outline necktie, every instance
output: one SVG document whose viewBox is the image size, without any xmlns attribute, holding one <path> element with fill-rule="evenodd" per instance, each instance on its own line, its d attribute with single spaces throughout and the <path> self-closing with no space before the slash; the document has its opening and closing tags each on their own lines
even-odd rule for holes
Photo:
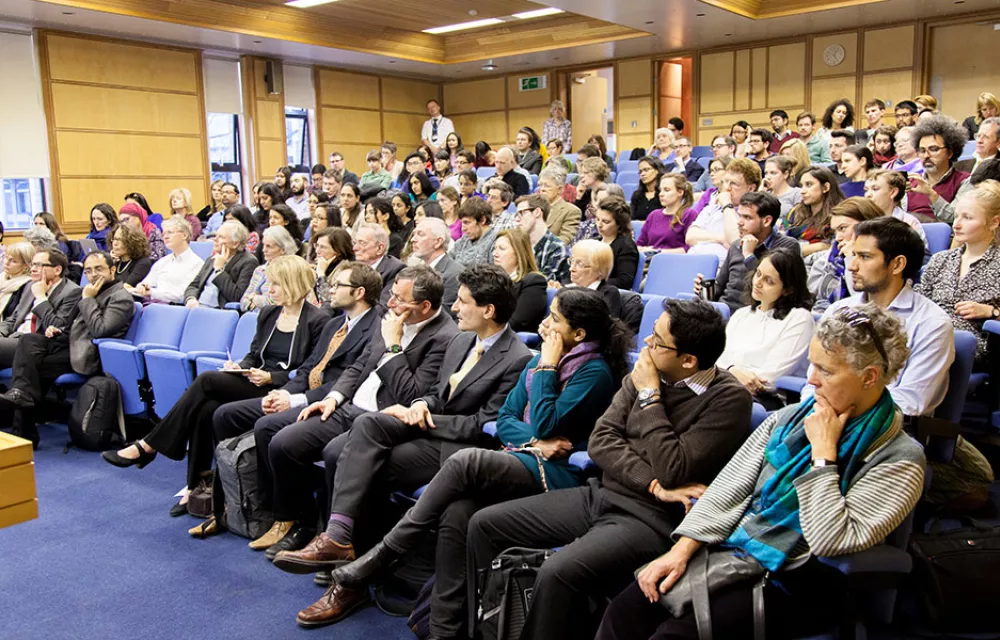
<svg viewBox="0 0 1000 640">
<path fill-rule="evenodd" d="M 331 339 L 325 354 L 319 363 L 310 371 L 308 379 L 310 390 L 316 389 L 322 385 L 323 379 L 323 373 L 326 367 L 333 355 L 341 345 L 347 334 L 348 324 L 346 320 Z"/>
<path fill-rule="evenodd" d="M 449 377 L 449 383 L 450 387 L 449 394 L 449 399 L 453 395 L 455 390 L 480 359 L 483 353 L 483 348 L 481 345 L 476 347 L 471 357 L 467 358 L 462 367 L 456 372 Z"/>
</svg>

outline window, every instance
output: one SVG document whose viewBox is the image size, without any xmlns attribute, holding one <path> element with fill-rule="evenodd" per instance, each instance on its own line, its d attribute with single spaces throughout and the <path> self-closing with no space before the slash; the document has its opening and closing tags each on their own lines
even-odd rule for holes
<svg viewBox="0 0 1000 640">
<path fill-rule="evenodd" d="M 243 193 L 241 155 L 239 128 L 239 118 L 238 114 L 220 113 L 208 113 L 209 152 L 211 167 L 211 181 L 222 180 L 238 185 Z"/>
<path fill-rule="evenodd" d="M 3 224 L 5 231 L 15 229 L 25 229 L 31 225 L 34 213 L 40 212 L 46 209 L 44 182 L 42 178 L 29 178 L 25 179 L 2 179 L 2 186 L 3 194 L 0 203 L 0 220 Z"/>
<path fill-rule="evenodd" d="M 294 107 L 286 107 L 286 134 L 288 162 L 292 167 L 302 165 L 309 166 L 311 157 L 308 110 Z"/>
</svg>

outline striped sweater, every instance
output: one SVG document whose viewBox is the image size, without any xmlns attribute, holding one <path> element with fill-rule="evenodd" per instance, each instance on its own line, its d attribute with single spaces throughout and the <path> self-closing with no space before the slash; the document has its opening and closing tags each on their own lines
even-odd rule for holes
<svg viewBox="0 0 1000 640">
<path fill-rule="evenodd" d="M 882 541 L 900 524 L 915 506 L 922 493 L 925 462 L 923 449 L 901 429 L 902 415 L 897 408 L 893 424 L 886 436 L 874 444 L 865 455 L 865 464 L 858 472 L 845 495 L 841 494 L 839 471 L 835 466 L 812 469 L 794 481 L 799 500 L 803 539 L 789 555 L 790 560 L 810 554 L 818 556 L 835 556 L 853 553 L 869 548 Z M 798 405 L 792 405 L 773 414 L 755 431 L 719 474 L 672 535 L 675 540 L 682 536 L 710 544 L 722 544 L 745 519 L 753 495 L 776 471 L 765 459 L 765 448 L 775 426 L 790 418 Z"/>
</svg>

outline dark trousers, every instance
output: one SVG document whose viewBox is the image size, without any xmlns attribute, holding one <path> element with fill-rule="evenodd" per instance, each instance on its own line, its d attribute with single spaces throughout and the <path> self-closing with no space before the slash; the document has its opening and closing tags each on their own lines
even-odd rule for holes
<svg viewBox="0 0 1000 640">
<path fill-rule="evenodd" d="M 460 637 L 466 621 L 466 540 L 469 521 L 474 513 L 485 506 L 538 493 L 542 489 L 521 461 L 511 454 L 475 448 L 460 450 L 448 459 L 433 478 L 416 503 L 384 538 L 384 543 L 398 554 L 405 554 L 414 548 L 422 536 L 437 527 L 435 584 L 432 591 L 430 626 L 432 637 L 443 638 Z"/>
<path fill-rule="evenodd" d="M 50 339 L 41 334 L 25 334 L 16 340 L 12 364 L 12 387 L 29 394 L 37 406 L 42 404 L 48 387 L 58 376 L 73 371 L 70 361 L 69 340 L 67 336 L 60 335 Z M 14 422 L 15 431 L 33 440 L 38 438 L 35 422 L 35 410 L 16 410 Z"/>
<path fill-rule="evenodd" d="M 143 440 L 155 450 L 174 460 L 182 460 L 186 451 L 188 455 L 188 488 L 195 489 L 203 473 L 211 469 L 214 452 L 213 414 L 224 404 L 241 400 L 263 397 L 272 389 L 273 385 L 258 387 L 247 380 L 243 375 L 218 371 L 209 371 L 198 376 L 161 421 Z"/>
<path fill-rule="evenodd" d="M 365 412 L 348 402 L 335 410 L 325 422 L 315 415 L 302 422 L 295 422 L 298 413 L 293 410 L 261 418 L 254 426 L 255 438 L 259 449 L 265 442 L 268 460 L 266 464 L 267 471 L 273 479 L 273 504 L 275 519 L 282 521 L 295 521 L 312 528 L 319 518 L 319 512 L 314 495 L 322 477 L 321 471 L 313 464 L 322 458 L 323 450 L 330 441 L 351 429 L 353 422 Z"/>
<path fill-rule="evenodd" d="M 13 336 L 7 337 L 0 337 L 0 369 L 5 368 L 10 368 L 13 363 L 17 347 L 20 337 Z"/>
<path fill-rule="evenodd" d="M 566 545 L 543 564 L 536 579 L 532 604 L 521 636 L 523 640 L 575 639 L 593 636 L 593 620 L 581 612 L 588 612 L 588 598 L 599 600 L 614 596 L 632 580 L 635 569 L 667 551 L 672 543 L 668 539 L 634 516 L 614 506 L 608 498 L 607 491 L 593 481 L 584 487 L 555 491 L 500 504 L 481 510 L 471 518 L 468 533 L 468 578 L 470 607 L 474 606 L 474 588 L 477 571 L 487 568 L 498 554 L 509 547 L 548 548 Z"/>
<path fill-rule="evenodd" d="M 768 638 L 806 637 L 822 630 L 841 612 L 845 594 L 842 577 L 811 560 L 799 569 L 774 575 L 781 585 L 765 588 L 765 615 Z M 650 603 L 634 581 L 608 605 L 595 640 L 697 640 L 699 636 L 693 613 L 689 612 L 680 618 L 675 618 L 658 603 Z M 713 636 L 717 638 L 753 638 L 753 594 L 754 580 L 728 588 L 712 595 L 710 599 Z"/>
</svg>

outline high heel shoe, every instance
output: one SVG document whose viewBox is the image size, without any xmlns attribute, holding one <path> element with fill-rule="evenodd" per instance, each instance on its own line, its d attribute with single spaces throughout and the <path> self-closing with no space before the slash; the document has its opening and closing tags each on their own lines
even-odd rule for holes
<svg viewBox="0 0 1000 640">
<path fill-rule="evenodd" d="M 117 451 L 113 450 L 106 451 L 101 454 L 103 459 L 107 462 L 117 467 L 126 468 L 134 465 L 141 469 L 155 459 L 157 455 L 156 451 L 148 452 L 137 442 L 133 442 L 130 446 L 135 447 L 140 455 L 136 458 L 126 458 L 119 455 Z"/>
</svg>

